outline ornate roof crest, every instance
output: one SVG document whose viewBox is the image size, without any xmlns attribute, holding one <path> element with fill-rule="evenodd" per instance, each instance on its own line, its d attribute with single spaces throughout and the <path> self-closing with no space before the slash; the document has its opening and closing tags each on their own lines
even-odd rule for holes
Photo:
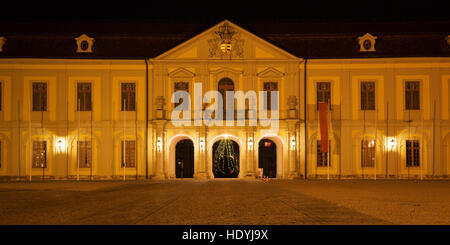
<svg viewBox="0 0 450 245">
<path fill-rule="evenodd" d="M 243 58 L 243 48 L 244 40 L 240 38 L 240 33 L 233 28 L 227 21 L 223 25 L 219 26 L 217 31 L 215 31 L 212 38 L 208 40 L 209 48 L 209 57 L 211 58 L 215 57 L 226 58 L 232 59 L 232 56 Z"/>
</svg>

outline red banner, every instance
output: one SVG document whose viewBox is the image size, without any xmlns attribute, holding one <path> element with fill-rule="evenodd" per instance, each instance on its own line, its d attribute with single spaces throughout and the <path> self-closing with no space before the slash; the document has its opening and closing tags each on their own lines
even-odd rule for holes
<svg viewBox="0 0 450 245">
<path fill-rule="evenodd" d="M 319 111 L 320 131 L 321 138 L 320 151 L 323 152 L 328 152 L 328 141 L 329 143 L 328 136 L 328 107 L 329 109 L 328 103 L 324 102 L 319 102 Z"/>
</svg>

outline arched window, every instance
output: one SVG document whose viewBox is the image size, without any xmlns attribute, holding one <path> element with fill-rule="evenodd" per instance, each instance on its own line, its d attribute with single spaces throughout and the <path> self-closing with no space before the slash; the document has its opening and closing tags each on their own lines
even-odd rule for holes
<svg viewBox="0 0 450 245">
<path fill-rule="evenodd" d="M 234 91 L 234 82 L 229 78 L 224 78 L 220 80 L 218 84 L 218 90 L 221 94 L 223 98 L 223 119 L 227 118 L 226 117 L 226 106 L 227 102 L 226 97 L 226 91 Z"/>
</svg>

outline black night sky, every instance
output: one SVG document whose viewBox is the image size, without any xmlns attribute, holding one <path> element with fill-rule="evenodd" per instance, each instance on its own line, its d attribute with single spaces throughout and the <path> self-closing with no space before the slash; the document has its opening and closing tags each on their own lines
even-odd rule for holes
<svg viewBox="0 0 450 245">
<path fill-rule="evenodd" d="M 8 11 L 2 11 L 0 21 L 5 22 L 88 22 L 145 22 L 186 23 L 199 23 L 211 25 L 226 19 L 239 23 L 317 22 L 398 21 L 450 21 L 449 6 L 448 1 L 388 1 L 384 0 L 346 1 L 329 1 L 305 0 L 249 1 L 222 0 L 206 1 L 173 1 L 167 0 L 151 1 L 146 1 L 16 1 L 2 2 L 2 8 Z"/>
</svg>

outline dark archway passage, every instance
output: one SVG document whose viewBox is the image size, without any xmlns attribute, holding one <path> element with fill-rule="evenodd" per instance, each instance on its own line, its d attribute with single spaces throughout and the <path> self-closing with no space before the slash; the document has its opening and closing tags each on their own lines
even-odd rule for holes
<svg viewBox="0 0 450 245">
<path fill-rule="evenodd" d="M 213 148 L 213 173 L 215 178 L 237 178 L 239 174 L 240 167 L 239 158 L 239 144 L 232 140 L 227 139 L 223 139 L 218 141 L 214 143 Z"/>
<path fill-rule="evenodd" d="M 193 142 L 189 139 L 183 139 L 176 144 L 175 156 L 176 178 L 193 178 L 194 172 L 194 147 Z"/>
<path fill-rule="evenodd" d="M 270 178 L 275 178 L 277 173 L 276 174 L 277 164 L 277 158 L 276 145 L 272 140 L 268 139 L 264 139 L 259 142 L 259 155 L 258 166 L 259 168 L 263 168 L 263 176 L 266 176 Z"/>
</svg>

